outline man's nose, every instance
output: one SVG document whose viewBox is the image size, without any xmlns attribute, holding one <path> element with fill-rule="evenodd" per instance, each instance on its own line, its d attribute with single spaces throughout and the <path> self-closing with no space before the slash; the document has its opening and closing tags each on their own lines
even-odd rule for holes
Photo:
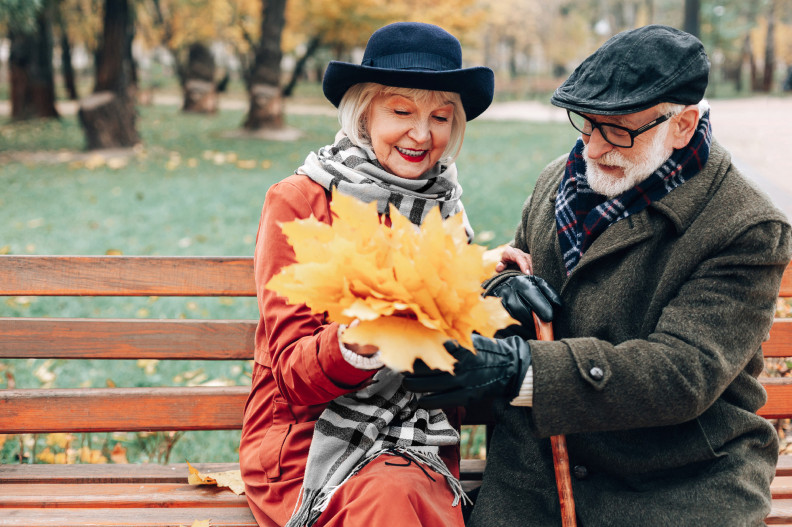
<svg viewBox="0 0 792 527">
<path fill-rule="evenodd" d="M 614 148 L 615 147 L 606 141 L 598 129 L 594 129 L 587 142 L 587 156 L 592 159 L 597 159 Z"/>
</svg>

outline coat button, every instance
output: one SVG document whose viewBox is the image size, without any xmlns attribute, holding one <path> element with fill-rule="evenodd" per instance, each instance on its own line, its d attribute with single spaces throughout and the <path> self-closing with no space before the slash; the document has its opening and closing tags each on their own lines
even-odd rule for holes
<svg viewBox="0 0 792 527">
<path fill-rule="evenodd" d="M 602 379 L 604 377 L 604 373 L 602 369 L 598 367 L 592 367 L 589 372 L 590 377 L 594 380 L 598 381 Z"/>
<path fill-rule="evenodd" d="M 588 476 L 588 470 L 585 466 L 579 465 L 577 465 L 573 467 L 573 473 L 575 477 L 576 478 L 580 480 L 586 479 Z"/>
</svg>

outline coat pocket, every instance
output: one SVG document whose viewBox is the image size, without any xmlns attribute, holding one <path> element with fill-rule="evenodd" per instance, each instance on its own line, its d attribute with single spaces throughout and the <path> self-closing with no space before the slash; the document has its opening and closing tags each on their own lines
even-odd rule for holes
<svg viewBox="0 0 792 527">
<path fill-rule="evenodd" d="M 259 460 L 266 475 L 268 481 L 276 481 L 280 478 L 281 472 L 281 461 L 283 453 L 282 451 L 293 425 L 293 415 L 287 403 L 275 400 L 273 408 L 272 424 L 262 438 L 259 450 Z"/>
</svg>

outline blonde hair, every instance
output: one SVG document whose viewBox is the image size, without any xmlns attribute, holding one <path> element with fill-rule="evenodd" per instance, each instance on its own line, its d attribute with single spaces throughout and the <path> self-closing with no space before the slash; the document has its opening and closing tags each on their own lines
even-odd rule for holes
<svg viewBox="0 0 792 527">
<path fill-rule="evenodd" d="M 347 135 L 352 143 L 360 147 L 371 148 L 371 141 L 367 128 L 367 117 L 369 108 L 373 99 L 379 95 L 400 95 L 416 101 L 449 102 L 453 104 L 454 108 L 449 141 L 439 161 L 444 164 L 450 164 L 455 160 L 461 150 L 466 124 L 466 117 L 459 93 L 388 86 L 376 83 L 358 83 L 348 89 L 338 106 L 338 116 L 342 131 Z"/>
</svg>

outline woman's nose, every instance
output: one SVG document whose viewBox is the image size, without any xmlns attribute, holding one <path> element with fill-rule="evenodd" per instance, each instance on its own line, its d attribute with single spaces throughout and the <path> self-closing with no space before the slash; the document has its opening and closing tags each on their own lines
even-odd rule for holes
<svg viewBox="0 0 792 527">
<path fill-rule="evenodd" d="M 410 138 L 419 143 L 423 143 L 429 140 L 431 136 L 430 127 L 427 121 L 422 120 L 414 123 L 408 134 Z"/>
</svg>

